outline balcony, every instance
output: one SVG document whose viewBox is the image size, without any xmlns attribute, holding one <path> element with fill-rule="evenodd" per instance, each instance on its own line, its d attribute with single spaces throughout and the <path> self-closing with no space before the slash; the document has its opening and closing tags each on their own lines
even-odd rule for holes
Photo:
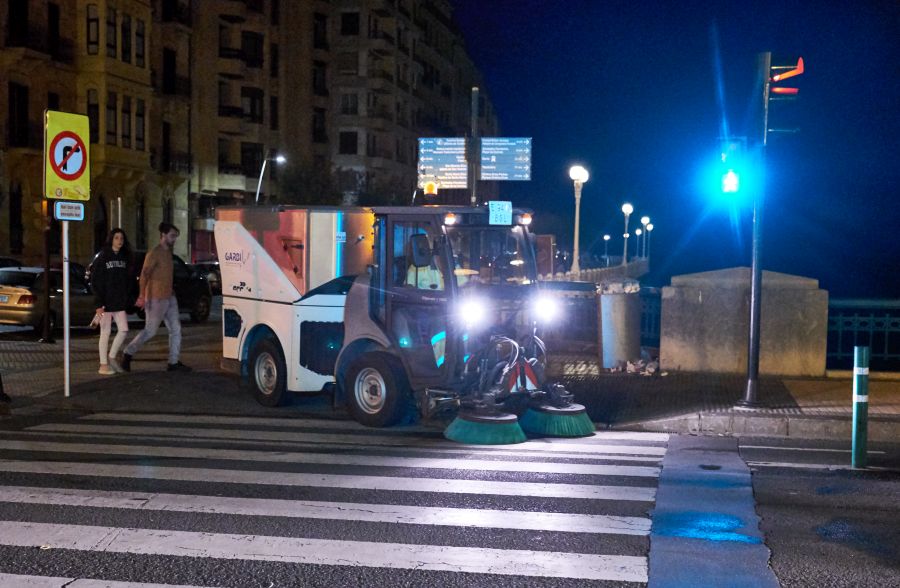
<svg viewBox="0 0 900 588">
<path fill-rule="evenodd" d="M 244 54 L 243 50 L 239 48 L 227 47 L 219 46 L 219 57 L 225 59 L 244 60 Z"/>
<path fill-rule="evenodd" d="M 150 149 L 150 162 L 151 168 L 161 173 L 177 174 L 182 175 L 189 175 L 192 170 L 192 159 L 190 154 L 185 152 L 179 152 L 165 151 L 159 152 L 155 149 Z"/>
<path fill-rule="evenodd" d="M 244 117 L 244 112 L 241 106 L 222 105 L 220 104 L 218 108 L 218 116 L 225 117 L 243 119 Z"/>
<path fill-rule="evenodd" d="M 45 29 L 31 25 L 27 30 L 19 30 L 13 29 L 7 31 L 5 46 L 10 49 L 21 48 L 26 49 L 49 56 L 54 61 L 69 64 L 74 63 L 74 44 L 73 40 L 59 37 L 51 39 Z"/>
<path fill-rule="evenodd" d="M 151 84 L 159 89 L 163 94 L 191 98 L 191 83 L 190 78 L 183 76 L 163 76 L 162 82 L 158 87 L 156 80 L 156 73 L 154 70 L 151 74 Z"/>
<path fill-rule="evenodd" d="M 223 163 L 220 162 L 218 166 L 218 188 L 221 190 L 238 190 L 243 191 L 246 187 L 246 179 L 242 168 L 239 164 Z"/>
</svg>

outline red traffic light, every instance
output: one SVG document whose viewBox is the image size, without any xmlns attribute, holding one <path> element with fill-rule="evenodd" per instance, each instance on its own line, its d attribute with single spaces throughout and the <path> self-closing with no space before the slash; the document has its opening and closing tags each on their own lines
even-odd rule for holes
<svg viewBox="0 0 900 588">
<path fill-rule="evenodd" d="M 802 57 L 800 57 L 795 68 L 790 70 L 783 73 L 772 76 L 771 81 L 776 82 L 796 76 L 804 73 L 804 63 Z"/>
</svg>

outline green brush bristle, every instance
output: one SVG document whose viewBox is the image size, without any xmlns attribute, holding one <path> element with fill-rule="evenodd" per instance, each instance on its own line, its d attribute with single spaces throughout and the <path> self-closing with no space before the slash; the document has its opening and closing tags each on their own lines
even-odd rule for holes
<svg viewBox="0 0 900 588">
<path fill-rule="evenodd" d="M 539 435 L 555 437 L 580 437 L 592 435 L 595 431 L 595 426 L 586 413 L 582 411 L 571 414 L 556 414 L 530 408 L 518 419 L 522 428 L 529 433 Z"/>
<path fill-rule="evenodd" d="M 458 417 L 451 422 L 444 433 L 445 438 L 454 441 L 465 444 L 490 445 L 512 444 L 526 442 L 526 436 L 517 422 L 496 423 L 475 422 Z"/>
</svg>

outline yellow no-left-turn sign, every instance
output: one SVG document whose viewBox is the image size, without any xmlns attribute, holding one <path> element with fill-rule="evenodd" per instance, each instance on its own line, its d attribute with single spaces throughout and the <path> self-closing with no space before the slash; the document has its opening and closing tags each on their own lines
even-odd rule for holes
<svg viewBox="0 0 900 588">
<path fill-rule="evenodd" d="M 89 121 L 87 116 L 48 110 L 45 117 L 45 155 L 44 162 L 45 188 L 44 193 L 46 198 L 81 201 L 90 201 Z"/>
</svg>

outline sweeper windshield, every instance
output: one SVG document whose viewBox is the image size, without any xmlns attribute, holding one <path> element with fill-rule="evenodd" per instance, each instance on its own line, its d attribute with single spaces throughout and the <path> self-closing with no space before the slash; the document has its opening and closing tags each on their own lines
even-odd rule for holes
<svg viewBox="0 0 900 588">
<path fill-rule="evenodd" d="M 466 225 L 446 228 L 454 265 L 453 273 L 457 284 L 462 289 L 472 285 L 531 284 L 536 281 L 536 271 L 531 249 L 528 245 L 525 230 L 520 226 L 481 226 Z"/>
</svg>

